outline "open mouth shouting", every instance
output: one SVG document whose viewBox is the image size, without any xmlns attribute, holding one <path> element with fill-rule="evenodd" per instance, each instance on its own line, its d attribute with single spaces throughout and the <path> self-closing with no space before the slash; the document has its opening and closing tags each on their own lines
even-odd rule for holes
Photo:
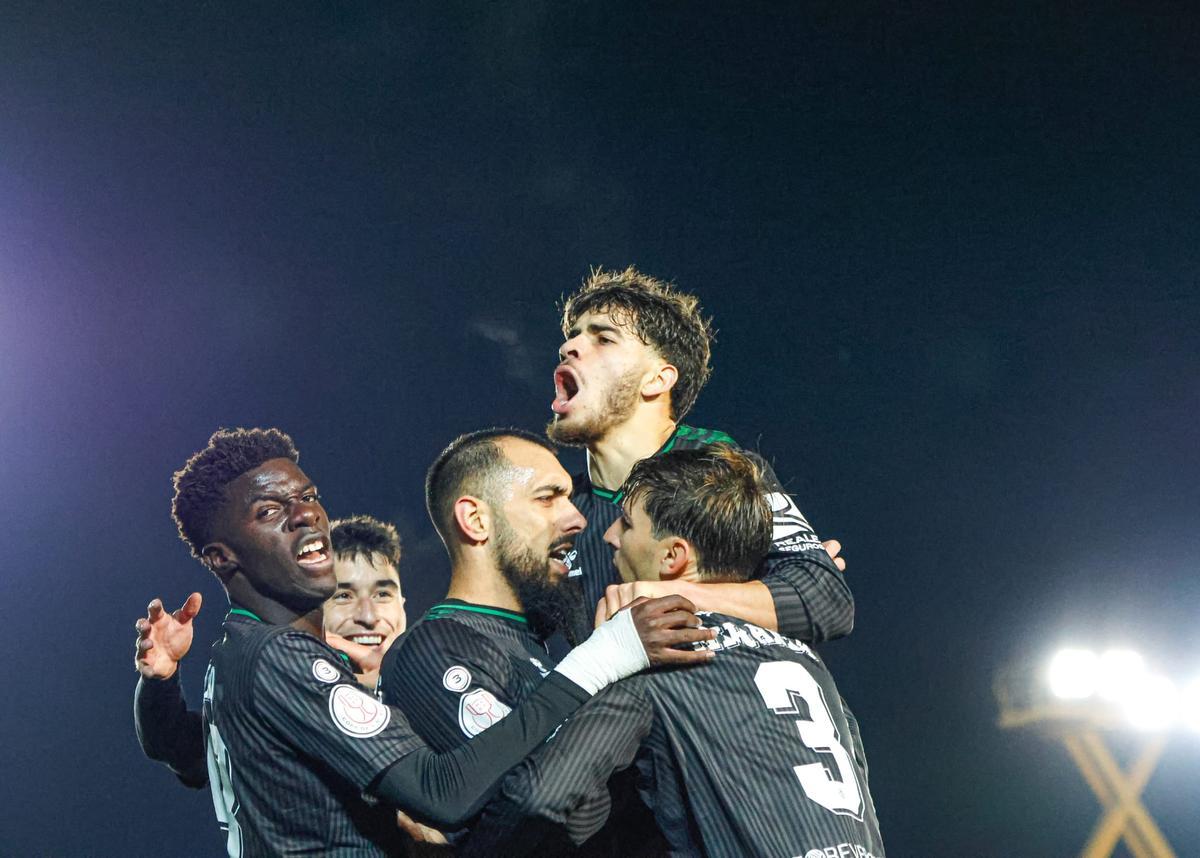
<svg viewBox="0 0 1200 858">
<path fill-rule="evenodd" d="M 330 560 L 330 548 L 328 538 L 320 534 L 314 534 L 303 537 L 296 553 L 296 561 L 303 566 L 315 566 L 324 564 Z"/>
<path fill-rule="evenodd" d="M 569 413 L 571 407 L 570 403 L 580 391 L 582 383 L 578 373 L 572 368 L 565 364 L 560 364 L 554 372 L 555 398 L 550 406 L 553 412 L 561 415 Z"/>
<path fill-rule="evenodd" d="M 573 540 L 565 540 L 552 548 L 549 553 L 550 567 L 551 572 L 559 577 L 565 576 L 569 570 L 568 558 L 573 550 Z"/>
</svg>

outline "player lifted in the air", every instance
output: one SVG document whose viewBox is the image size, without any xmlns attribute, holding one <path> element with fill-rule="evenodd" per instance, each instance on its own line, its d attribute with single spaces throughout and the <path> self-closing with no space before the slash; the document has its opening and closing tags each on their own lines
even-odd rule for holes
<svg viewBox="0 0 1200 858">
<path fill-rule="evenodd" d="M 562 320 L 563 341 L 555 374 L 554 419 L 546 430 L 557 443 L 585 446 L 588 471 L 575 477 L 572 500 L 590 523 L 569 557 L 571 573 L 582 593 L 572 626 L 576 639 L 591 629 L 594 607 L 616 580 L 603 533 L 620 514 L 620 487 L 637 461 L 672 450 L 701 448 L 715 442 L 733 443 L 726 433 L 682 424 L 709 376 L 711 330 L 695 297 L 631 268 L 621 271 L 596 271 L 564 304 Z M 762 565 L 749 582 L 696 585 L 681 581 L 630 585 L 609 594 L 609 613 L 634 595 L 681 592 L 702 609 L 725 610 L 808 643 L 845 636 L 853 627 L 854 601 L 841 570 L 845 563 L 834 559 L 840 546 L 830 541 L 825 549 L 797 507 L 768 468 L 763 479 L 774 516 L 774 539 Z"/>
<path fill-rule="evenodd" d="M 701 670 L 675 669 L 622 681 L 588 703 L 547 744 L 504 781 L 501 801 L 491 804 L 460 854 L 513 856 L 550 849 L 568 833 L 577 842 L 604 821 L 594 811 L 609 774 L 636 761 L 639 790 L 670 845 L 669 854 L 717 858 L 749 856 L 840 856 L 882 858 L 884 851 L 867 782 L 867 769 L 861 741 L 822 659 L 808 645 L 732 614 L 700 614 L 718 637 L 704 645 L 716 654 L 713 663 Z M 622 513 L 606 535 L 622 578 L 632 581 L 672 581 L 705 584 L 746 581 L 771 547 L 772 512 L 763 492 L 762 462 L 719 443 L 703 449 L 668 453 L 637 464 L 623 488 Z"/>
<path fill-rule="evenodd" d="M 182 538 L 223 585 L 232 606 L 206 672 L 203 713 L 209 779 L 218 820 L 226 831 L 230 856 L 291 853 L 374 855 L 396 850 L 395 806 L 425 820 L 455 827 L 477 813 L 501 775 L 533 748 L 584 700 L 613 680 L 653 661 L 678 661 L 682 653 L 659 646 L 710 636 L 684 625 L 695 619 L 679 608 L 685 601 L 640 604 L 575 649 L 514 712 L 476 741 L 443 755 L 432 752 L 410 728 L 403 714 L 364 692 L 340 654 L 322 640 L 322 606 L 336 589 L 328 520 L 314 485 L 298 466 L 298 454 L 290 438 L 277 430 L 221 430 L 175 476 L 174 516 Z M 673 614 L 676 631 L 664 634 L 663 613 Z"/>
</svg>

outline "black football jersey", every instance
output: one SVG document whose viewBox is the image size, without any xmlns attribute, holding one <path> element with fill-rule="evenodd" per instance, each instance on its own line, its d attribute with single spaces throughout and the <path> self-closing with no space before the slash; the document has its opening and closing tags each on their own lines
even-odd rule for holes
<svg viewBox="0 0 1200 858">
<path fill-rule="evenodd" d="M 615 685 L 585 705 L 547 744 L 505 779 L 500 800 L 491 804 L 462 854 L 524 854 L 539 848 L 548 828 L 571 825 L 586 835 L 579 813 L 613 770 L 636 763 L 640 791 L 670 845 L 671 856 L 845 856 L 879 858 L 885 854 L 867 781 L 867 766 L 857 726 L 844 710 L 831 675 L 816 652 L 806 644 L 732 617 L 705 613 L 705 625 L 718 628 L 718 638 L 703 644 L 717 653 L 708 665 L 648 672 Z"/>
<path fill-rule="evenodd" d="M 802 641 L 817 642 L 847 635 L 853 627 L 854 599 L 844 577 L 824 549 L 812 527 L 771 470 L 767 468 L 768 498 L 774 512 L 773 545 L 758 577 L 771 591 L 780 632 Z M 604 533 L 619 516 L 622 498 L 618 491 L 594 485 L 586 472 L 573 477 L 572 501 L 589 522 L 587 528 L 577 537 L 573 551 L 567 557 L 569 579 L 579 591 L 579 601 L 569 632 L 574 641 L 582 640 L 591 630 L 596 606 L 609 584 L 620 583 L 612 561 L 613 550 L 603 540 Z M 693 449 L 716 443 L 737 446 L 733 439 L 723 432 L 680 425 L 654 456 L 676 449 Z"/>
</svg>

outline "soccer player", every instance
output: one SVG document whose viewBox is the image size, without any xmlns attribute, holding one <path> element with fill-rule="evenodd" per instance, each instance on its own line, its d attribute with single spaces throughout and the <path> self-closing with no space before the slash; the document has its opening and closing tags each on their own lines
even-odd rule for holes
<svg viewBox="0 0 1200 858">
<path fill-rule="evenodd" d="M 589 632 L 597 602 L 605 596 L 609 613 L 636 595 L 684 594 L 700 608 L 725 611 L 809 643 L 847 635 L 853 627 L 854 600 L 840 570 L 845 568 L 836 542 L 823 544 L 768 467 L 764 480 L 774 518 L 773 547 L 751 581 L 696 585 L 688 581 L 638 582 L 608 591 L 617 581 L 602 534 L 620 514 L 620 487 L 637 461 L 673 450 L 702 448 L 716 442 L 733 443 L 726 433 L 681 424 L 709 376 L 711 330 L 695 298 L 631 267 L 622 272 L 597 270 L 564 304 L 562 320 L 563 341 L 555 374 L 554 418 L 546 432 L 557 443 L 586 447 L 587 471 L 575 477 L 572 500 L 590 523 L 569 557 L 570 575 L 581 591 L 571 628 L 577 640 Z"/>
<path fill-rule="evenodd" d="M 352 653 L 359 683 L 371 689 L 377 685 L 379 660 L 407 623 L 398 568 L 402 549 L 396 527 L 363 514 L 333 521 L 330 526 L 337 590 L 324 605 L 323 620 L 327 643 Z M 201 607 L 201 594 L 193 592 L 180 609 L 168 615 L 157 598 L 150 603 L 147 617 L 137 621 L 136 665 L 142 677 L 135 694 L 135 725 L 146 756 L 166 763 L 185 785 L 200 788 L 208 783 L 200 711 L 187 711 L 177 673 L 178 662 L 191 648 L 193 630 L 192 621 Z"/>
<path fill-rule="evenodd" d="M 677 669 L 621 681 L 581 709 L 548 743 L 504 781 L 501 799 L 489 806 L 460 855 L 519 855 L 540 847 L 546 834 L 565 828 L 578 838 L 597 825 L 591 798 L 612 772 L 636 759 L 640 790 L 670 845 L 669 854 L 683 856 L 833 856 L 880 858 L 884 851 L 870 794 L 862 745 L 822 659 L 806 644 L 730 614 L 701 614 L 718 635 L 705 646 L 716 654 L 713 664 L 702 670 Z M 626 581 L 745 582 L 771 547 L 772 512 L 764 496 L 762 463 L 723 444 L 700 449 L 673 452 L 637 463 L 623 487 L 622 514 L 605 535 L 615 550 L 614 563 Z"/>
<path fill-rule="evenodd" d="M 327 518 L 314 486 L 298 465 L 298 454 L 289 437 L 277 430 L 221 430 L 176 473 L 172 512 L 183 540 L 223 584 L 232 606 L 205 675 L 204 722 L 210 785 L 230 856 L 298 852 L 329 854 L 383 854 L 396 847 L 393 806 L 439 825 L 456 826 L 477 813 L 497 780 L 584 700 L 610 682 L 649 663 L 679 663 L 691 654 L 669 649 L 670 645 L 712 637 L 691 627 L 684 599 L 638 604 L 573 651 L 513 713 L 487 735 L 448 754 L 435 754 L 413 733 L 402 713 L 365 694 L 337 652 L 322 641 L 321 608 L 336 589 Z"/>
<path fill-rule="evenodd" d="M 490 429 L 464 435 L 452 442 L 429 468 L 426 484 L 426 508 L 451 557 L 451 579 L 447 596 L 410 629 L 385 658 L 381 687 L 385 701 L 402 708 L 414 729 L 436 750 L 446 751 L 466 742 L 501 720 L 534 691 L 555 663 L 546 645 L 546 637 L 561 628 L 571 594 L 563 584 L 567 568 L 562 561 L 587 524 L 569 499 L 571 480 L 546 439 L 515 429 Z M 640 821 L 622 818 L 623 830 Z M 639 818 L 646 815 L 633 798 Z M 600 798 L 607 813 L 607 795 Z"/>
</svg>

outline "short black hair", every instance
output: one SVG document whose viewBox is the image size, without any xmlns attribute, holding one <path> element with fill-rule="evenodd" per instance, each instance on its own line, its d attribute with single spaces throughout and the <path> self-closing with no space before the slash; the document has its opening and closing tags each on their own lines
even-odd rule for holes
<svg viewBox="0 0 1200 858">
<path fill-rule="evenodd" d="M 337 558 L 354 559 L 360 556 L 364 556 L 373 561 L 373 555 L 379 554 L 394 568 L 398 569 L 401 553 L 401 539 L 395 526 L 366 515 L 355 515 L 332 521 L 330 527 L 330 535 L 334 553 Z"/>
<path fill-rule="evenodd" d="M 677 422 L 688 413 L 711 374 L 710 360 L 713 335 L 710 319 L 704 318 L 698 299 L 694 296 L 680 291 L 672 284 L 645 274 L 631 266 L 622 271 L 594 269 L 580 288 L 563 303 L 561 324 L 563 335 L 567 337 L 579 317 L 589 312 L 609 314 L 618 325 L 626 328 L 678 370 L 678 378 L 670 393 L 671 418 Z"/>
<path fill-rule="evenodd" d="M 448 537 L 452 531 L 453 503 L 465 493 L 477 495 L 490 502 L 493 486 L 493 479 L 509 462 L 499 443 L 507 438 L 524 440 L 557 454 L 557 448 L 544 437 L 521 429 L 497 427 L 464 434 L 452 441 L 438 456 L 428 470 L 426 478 L 426 507 L 431 520 L 449 551 L 455 543 Z"/>
<path fill-rule="evenodd" d="M 193 454 L 181 469 L 173 474 L 174 495 L 172 501 L 172 515 L 181 538 L 190 548 L 194 557 L 201 558 L 203 548 L 212 538 L 211 528 L 217 513 L 226 500 L 225 488 L 238 477 L 272 459 L 284 458 L 298 464 L 299 454 L 290 436 L 276 428 L 228 429 L 222 428 L 214 432 L 203 449 Z"/>
<path fill-rule="evenodd" d="M 622 488 L 626 505 L 642 501 L 655 539 L 676 535 L 690 542 L 697 551 L 697 572 L 702 580 L 744 581 L 752 577 L 772 544 L 772 513 L 766 494 L 763 463 L 757 456 L 720 443 L 701 448 L 673 451 L 637 462 Z"/>
</svg>

